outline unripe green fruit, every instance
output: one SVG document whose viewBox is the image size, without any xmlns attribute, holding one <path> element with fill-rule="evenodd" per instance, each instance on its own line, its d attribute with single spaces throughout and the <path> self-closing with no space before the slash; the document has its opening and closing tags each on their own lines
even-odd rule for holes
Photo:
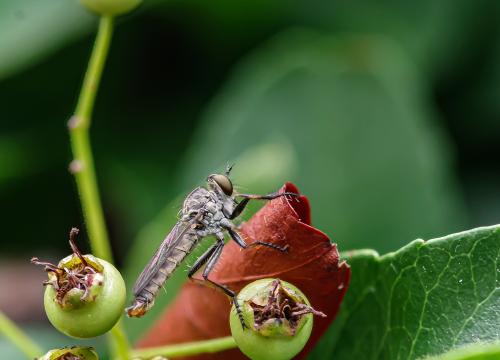
<svg viewBox="0 0 500 360">
<path fill-rule="evenodd" d="M 119 319 L 123 311 L 126 298 L 126 289 L 122 276 L 114 266 L 103 260 L 90 255 L 84 255 L 85 260 L 94 267 L 100 269 L 98 273 L 91 277 L 91 283 L 86 294 L 83 290 L 74 288 L 67 292 L 62 299 L 58 298 L 58 293 L 53 286 L 46 286 L 44 301 L 45 311 L 52 325 L 64 334 L 77 338 L 87 338 L 102 335 L 111 329 Z M 70 268 L 80 261 L 76 255 L 70 255 L 59 263 L 58 268 Z"/>
<path fill-rule="evenodd" d="M 90 10 L 100 15 L 114 16 L 126 13 L 136 8 L 143 0 L 80 0 L 81 3 Z"/>
<path fill-rule="evenodd" d="M 73 358 L 77 358 L 81 360 L 99 360 L 97 354 L 92 347 L 75 346 L 73 347 L 69 347 L 58 349 L 54 349 L 49 351 L 44 355 L 35 360 L 56 360 Z"/>
<path fill-rule="evenodd" d="M 289 283 L 274 279 L 263 279 L 251 283 L 241 290 L 237 297 L 242 313 L 245 329 L 242 325 L 234 304 L 231 310 L 230 317 L 230 326 L 232 335 L 241 351 L 252 360 L 287 360 L 292 358 L 301 351 L 307 342 L 312 331 L 313 321 L 313 313 L 324 316 L 325 315 L 314 310 L 305 296 L 298 288 Z M 305 314 L 293 315 L 300 311 L 305 311 Z M 275 309 L 281 314 L 277 316 Z M 281 313 L 278 309 L 285 309 Z"/>
</svg>

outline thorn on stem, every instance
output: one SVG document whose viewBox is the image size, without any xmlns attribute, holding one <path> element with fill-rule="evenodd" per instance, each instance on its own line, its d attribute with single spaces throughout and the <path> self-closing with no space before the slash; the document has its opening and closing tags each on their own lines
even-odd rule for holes
<svg viewBox="0 0 500 360">
<path fill-rule="evenodd" d="M 82 122 L 82 119 L 79 117 L 75 115 L 68 120 L 68 121 L 67 125 L 70 130 L 76 129 Z"/>
<path fill-rule="evenodd" d="M 83 169 L 83 165 L 82 161 L 76 159 L 70 162 L 69 169 L 70 173 L 75 174 L 81 172 Z"/>
</svg>

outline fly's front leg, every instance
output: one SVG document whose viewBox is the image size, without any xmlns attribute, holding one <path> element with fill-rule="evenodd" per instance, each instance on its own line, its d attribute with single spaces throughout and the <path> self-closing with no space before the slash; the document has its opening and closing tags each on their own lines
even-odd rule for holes
<svg viewBox="0 0 500 360">
<path fill-rule="evenodd" d="M 232 213 L 231 215 L 230 213 L 229 219 L 233 220 L 234 219 L 240 215 L 250 200 L 250 198 L 244 198 L 241 202 L 237 204 Z"/>
<path fill-rule="evenodd" d="M 239 216 L 244 209 L 247 205 L 249 201 L 253 199 L 268 200 L 272 200 L 282 196 L 293 196 L 297 197 L 301 195 L 295 193 L 289 192 L 282 192 L 284 193 L 277 192 L 264 195 L 246 194 L 239 194 L 235 196 L 239 197 L 243 197 L 243 199 L 235 208 L 233 212 L 229 217 L 230 220 L 234 219 Z"/>
<path fill-rule="evenodd" d="M 288 252 L 288 245 L 287 245 L 283 247 L 280 246 L 275 244 L 262 241 L 256 241 L 250 244 L 247 244 L 243 239 L 239 233 L 230 228 L 227 229 L 227 230 L 230 236 L 238 245 L 244 249 L 257 246 L 264 246 L 283 252 Z"/>
</svg>

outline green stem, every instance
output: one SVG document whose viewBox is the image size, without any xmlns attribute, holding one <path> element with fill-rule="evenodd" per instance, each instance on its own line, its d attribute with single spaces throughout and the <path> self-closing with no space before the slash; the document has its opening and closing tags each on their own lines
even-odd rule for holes
<svg viewBox="0 0 500 360">
<path fill-rule="evenodd" d="M 120 320 L 110 331 L 112 338 L 112 345 L 114 357 L 123 360 L 130 360 L 130 346 L 127 338 L 123 330 L 123 326 Z"/>
<path fill-rule="evenodd" d="M 99 195 L 89 135 L 89 130 L 91 122 L 91 115 L 104 64 L 107 56 L 113 29 L 113 17 L 101 17 L 98 33 L 84 80 L 75 113 L 69 123 L 71 142 L 74 158 L 69 168 L 75 177 L 82 205 L 92 251 L 94 255 L 112 263 L 112 254 L 109 242 L 101 203 Z"/>
<path fill-rule="evenodd" d="M 190 356 L 205 353 L 214 353 L 238 347 L 237 346 L 232 336 L 209 340 L 177 344 L 164 346 L 133 350 L 132 353 L 133 357 L 138 357 L 148 359 L 156 356 L 175 357 Z"/>
<path fill-rule="evenodd" d="M 110 45 L 113 29 L 113 17 L 104 15 L 100 20 L 98 32 L 86 73 L 74 115 L 68 123 L 73 154 L 74 158 L 70 165 L 70 171 L 74 174 L 76 181 L 92 251 L 95 256 L 112 263 L 113 259 L 104 218 L 97 182 L 89 135 L 89 130 L 91 123 L 91 117 L 98 88 Z M 121 323 L 117 323 L 109 333 L 115 355 L 124 360 L 130 359 L 129 345 Z"/>
<path fill-rule="evenodd" d="M 0 311 L 0 333 L 2 333 L 24 353 L 29 359 L 33 359 L 44 354 L 40 348 L 37 344 L 33 342 L 31 338 L 26 334 L 9 319 L 4 313 Z"/>
</svg>

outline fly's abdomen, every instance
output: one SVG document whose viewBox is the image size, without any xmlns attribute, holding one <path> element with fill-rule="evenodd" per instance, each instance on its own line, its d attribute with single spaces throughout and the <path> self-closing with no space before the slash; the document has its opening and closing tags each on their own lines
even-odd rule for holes
<svg viewBox="0 0 500 360">
<path fill-rule="evenodd" d="M 167 254 L 164 264 L 159 268 L 156 274 L 147 286 L 141 291 L 144 298 L 151 300 L 155 297 L 159 290 L 180 264 L 195 245 L 195 241 L 190 240 L 186 240 L 181 242 L 175 247 L 171 249 L 170 254 Z M 137 296 L 142 295 L 140 294 L 135 294 Z"/>
<path fill-rule="evenodd" d="M 133 317 L 141 317 L 153 306 L 155 298 L 163 285 L 190 252 L 194 248 L 198 241 L 198 237 L 193 234 L 186 234 L 182 240 L 176 245 L 171 248 L 165 256 L 165 260 L 152 277 L 150 281 L 135 294 L 135 298 L 133 303 L 130 307 L 126 309 L 128 316 Z"/>
</svg>

